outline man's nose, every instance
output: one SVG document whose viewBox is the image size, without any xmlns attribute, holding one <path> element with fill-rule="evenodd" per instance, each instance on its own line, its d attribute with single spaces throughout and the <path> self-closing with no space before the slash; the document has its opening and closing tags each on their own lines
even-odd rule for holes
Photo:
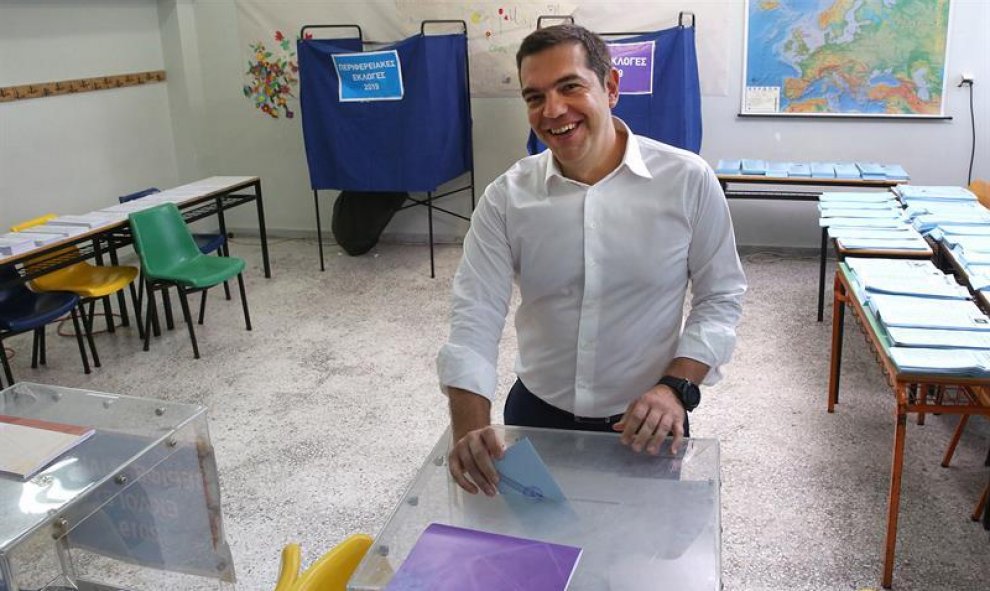
<svg viewBox="0 0 990 591">
<path fill-rule="evenodd" d="M 550 92 L 545 96 L 543 108 L 543 116 L 546 118 L 555 118 L 563 115 L 566 111 L 566 106 L 560 96 L 553 92 Z"/>
</svg>

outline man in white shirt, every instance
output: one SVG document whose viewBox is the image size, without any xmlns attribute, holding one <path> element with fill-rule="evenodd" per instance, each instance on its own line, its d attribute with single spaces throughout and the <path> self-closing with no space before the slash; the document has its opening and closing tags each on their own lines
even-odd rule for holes
<svg viewBox="0 0 990 591">
<path fill-rule="evenodd" d="M 712 169 L 697 155 L 631 133 L 609 110 L 618 102 L 619 73 L 612 68 L 606 44 L 596 35 L 573 24 L 536 30 L 523 41 L 516 58 L 530 125 L 549 150 L 518 162 L 488 187 L 474 214 L 452 290 L 451 334 L 438 356 L 439 382 L 449 398 L 454 444 L 448 458 L 451 474 L 464 490 L 495 495 L 498 476 L 491 459 L 502 457 L 504 444 L 490 425 L 491 401 L 495 394 L 498 344 L 506 318 L 514 279 L 520 285 L 521 301 L 515 317 L 518 339 L 517 380 L 505 405 L 506 424 L 622 432 L 621 441 L 635 452 L 659 453 L 661 442 L 671 433 L 675 453 L 687 431 L 687 414 L 699 401 L 697 384 L 718 381 L 719 367 L 730 359 L 746 284 L 736 250 L 727 203 Z M 689 280 L 692 288 L 691 310 L 682 328 L 683 306 Z"/>
</svg>

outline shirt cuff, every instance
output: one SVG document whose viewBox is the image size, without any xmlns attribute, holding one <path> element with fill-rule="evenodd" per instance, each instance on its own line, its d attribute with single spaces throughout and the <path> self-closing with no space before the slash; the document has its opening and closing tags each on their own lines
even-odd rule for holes
<svg viewBox="0 0 990 591">
<path fill-rule="evenodd" d="M 735 341 L 735 330 L 722 326 L 710 326 L 694 325 L 686 327 L 680 339 L 675 356 L 692 359 L 708 365 L 710 369 L 702 382 L 703 385 L 713 385 L 720 381 L 723 376 L 721 366 L 729 362 Z"/>
<path fill-rule="evenodd" d="M 497 374 L 495 366 L 482 356 L 468 347 L 447 343 L 440 350 L 437 360 L 437 367 L 441 392 L 449 395 L 449 387 L 458 388 L 484 396 L 490 400 L 494 399 L 497 382 Z"/>
</svg>

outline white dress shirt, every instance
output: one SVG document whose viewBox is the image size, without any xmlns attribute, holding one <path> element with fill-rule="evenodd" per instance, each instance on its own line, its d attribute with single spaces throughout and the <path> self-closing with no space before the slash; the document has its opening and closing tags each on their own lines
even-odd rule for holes
<svg viewBox="0 0 990 591">
<path fill-rule="evenodd" d="M 674 357 L 687 357 L 711 366 L 705 384 L 715 383 L 721 376 L 718 368 L 730 360 L 746 284 L 737 253 L 727 203 L 712 169 L 698 155 L 629 133 L 623 122 L 614 120 L 628 132 L 622 164 L 592 187 L 563 176 L 549 150 L 521 160 L 488 186 L 472 218 L 460 265 L 453 282 L 450 337 L 437 356 L 441 389 L 451 386 L 494 398 L 498 349 L 515 279 L 522 295 L 515 319 L 518 339 L 516 373 L 529 390 L 549 404 L 582 417 L 603 417 L 623 413 L 630 402 L 655 386 Z M 691 309 L 682 327 L 684 299 L 690 279 L 692 291 Z"/>
</svg>

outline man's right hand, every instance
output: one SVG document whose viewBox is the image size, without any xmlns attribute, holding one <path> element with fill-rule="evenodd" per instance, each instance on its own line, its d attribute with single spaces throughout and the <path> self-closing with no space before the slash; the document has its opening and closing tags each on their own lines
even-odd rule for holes
<svg viewBox="0 0 990 591">
<path fill-rule="evenodd" d="M 496 496 L 499 476 L 492 459 L 501 459 L 504 455 L 504 445 L 498 433 L 490 426 L 469 431 L 453 444 L 448 457 L 448 464 L 451 475 L 461 488 L 471 494 L 476 494 L 481 489 L 487 496 Z"/>
</svg>

